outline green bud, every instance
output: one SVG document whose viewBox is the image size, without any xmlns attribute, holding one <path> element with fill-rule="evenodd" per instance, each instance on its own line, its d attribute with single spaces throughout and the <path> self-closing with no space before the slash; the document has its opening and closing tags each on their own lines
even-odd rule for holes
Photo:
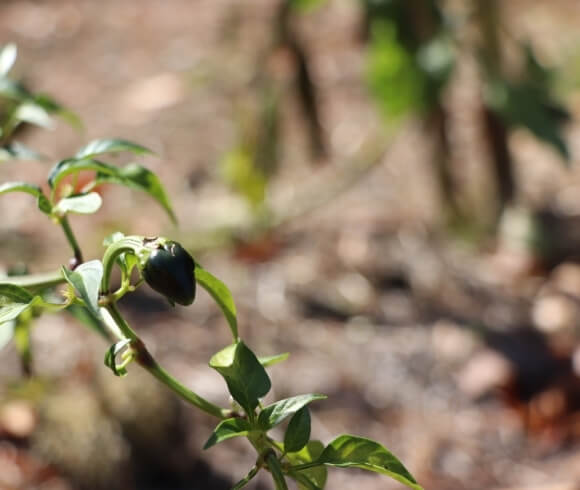
<svg viewBox="0 0 580 490">
<path fill-rule="evenodd" d="M 171 304 L 177 303 L 184 306 L 192 304 L 195 298 L 196 284 L 194 275 L 195 263 L 191 255 L 176 242 L 172 241 L 167 241 L 152 251 L 142 270 L 143 277 L 149 286 L 153 289 L 166 297 Z"/>
</svg>

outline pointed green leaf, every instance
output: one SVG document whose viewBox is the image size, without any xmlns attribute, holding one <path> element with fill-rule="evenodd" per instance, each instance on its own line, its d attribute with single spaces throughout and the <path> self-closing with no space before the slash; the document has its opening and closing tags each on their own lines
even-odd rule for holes
<svg viewBox="0 0 580 490">
<path fill-rule="evenodd" d="M 168 196 L 157 175 L 146 168 L 136 163 L 132 163 L 111 173 L 104 173 L 97 178 L 97 183 L 114 183 L 145 192 L 155 199 L 164 209 L 174 223 L 177 221 Z"/>
<path fill-rule="evenodd" d="M 131 340 L 129 339 L 124 339 L 117 342 L 110 347 L 105 355 L 104 364 L 111 369 L 116 376 L 122 377 L 126 375 L 127 371 L 124 367 L 118 366 L 116 360 L 116 356 L 126 348 L 130 344 Z"/>
<path fill-rule="evenodd" d="M 9 143 L 2 147 L 0 147 L 0 161 L 13 160 L 42 160 L 46 158 L 39 153 L 19 142 L 15 141 L 10 143 Z"/>
<path fill-rule="evenodd" d="M 138 144 L 122 139 L 98 139 L 92 141 L 80 149 L 75 156 L 76 159 L 91 158 L 102 154 L 109 153 L 130 152 L 137 155 L 146 154 L 153 154 L 153 152 L 147 148 Z"/>
<path fill-rule="evenodd" d="M 264 396 L 269 392 L 271 385 L 270 380 L 265 370 L 258 360 L 253 352 L 241 341 L 227 347 L 213 356 L 210 361 L 210 366 L 216 370 L 224 377 L 231 395 L 247 413 L 253 413 L 259 402 L 259 398 Z"/>
<path fill-rule="evenodd" d="M 11 341 L 14 336 L 15 331 L 14 326 L 15 328 L 15 321 L 10 321 L 0 325 L 0 351 Z"/>
<path fill-rule="evenodd" d="M 203 449 L 208 449 L 214 445 L 231 438 L 242 436 L 247 436 L 251 430 L 251 426 L 247 420 L 239 418 L 230 418 L 220 422 L 214 430 L 212 434 L 205 444 Z"/>
<path fill-rule="evenodd" d="M 97 192 L 92 192 L 87 194 L 74 196 L 61 199 L 55 206 L 53 210 L 54 213 L 60 216 L 64 216 L 68 213 L 83 214 L 92 214 L 99 210 L 102 204 L 101 196 Z"/>
<path fill-rule="evenodd" d="M 14 113 L 13 117 L 18 121 L 25 122 L 48 129 L 54 128 L 54 120 L 44 108 L 36 104 L 28 102 L 21 103 Z"/>
<path fill-rule="evenodd" d="M 49 173 L 48 182 L 51 188 L 55 188 L 62 179 L 68 175 L 84 170 L 93 170 L 100 173 L 107 174 L 114 174 L 119 170 L 116 167 L 93 159 L 78 159 L 73 158 L 62 160 L 53 167 Z"/>
<path fill-rule="evenodd" d="M 38 303 L 42 302 L 42 298 L 39 296 L 35 296 L 31 301 L 27 303 L 19 302 L 15 302 L 6 304 L 0 308 L 0 324 L 11 321 L 15 319 L 24 312 Z"/>
<path fill-rule="evenodd" d="M 107 340 L 112 340 L 111 334 L 109 332 L 98 318 L 94 316 L 88 308 L 77 304 L 72 304 L 66 308 L 66 311 L 72 315 L 78 321 L 100 335 Z"/>
<path fill-rule="evenodd" d="M 236 307 L 231 293 L 225 284 L 196 263 L 195 272 L 195 279 L 213 298 L 221 309 L 230 327 L 235 342 L 238 338 L 237 319 Z"/>
<path fill-rule="evenodd" d="M 0 96 L 6 97 L 15 101 L 23 101 L 31 96 L 30 92 L 20 83 L 5 77 L 0 77 Z"/>
<path fill-rule="evenodd" d="M 284 438 L 284 450 L 288 452 L 297 452 L 306 446 L 310 438 L 311 428 L 311 419 L 308 407 L 303 407 L 302 409 L 298 410 L 290 420 Z"/>
<path fill-rule="evenodd" d="M 70 125 L 75 128 L 82 128 L 83 124 L 79 116 L 63 106 L 50 96 L 46 94 L 33 94 L 32 100 L 35 105 L 40 107 L 50 114 L 54 114 L 64 120 Z"/>
<path fill-rule="evenodd" d="M 67 282 L 74 287 L 78 294 L 83 300 L 89 310 L 96 318 L 100 319 L 101 315 L 98 303 L 99 295 L 99 289 L 103 273 L 103 265 L 98 259 L 83 263 L 72 272 L 63 267 L 62 272 Z"/>
<path fill-rule="evenodd" d="M 123 185 L 127 187 L 143 191 L 147 193 L 157 201 L 165 210 L 169 215 L 172 221 L 176 222 L 176 218 L 167 195 L 157 176 L 147 169 L 137 164 L 130 164 L 122 168 L 120 168 L 89 158 L 73 158 L 60 161 L 54 166 L 49 175 L 48 181 L 51 188 L 56 188 L 59 182 L 67 175 L 78 172 L 82 170 L 93 170 L 98 173 L 94 183 L 113 183 Z"/>
<path fill-rule="evenodd" d="M 290 354 L 287 352 L 281 354 L 270 356 L 266 356 L 260 357 L 258 358 L 263 367 L 269 367 L 276 364 L 284 361 L 287 360 Z"/>
<path fill-rule="evenodd" d="M 327 478 L 327 467 L 321 464 L 304 470 L 296 471 L 290 468 L 289 472 L 290 476 L 298 481 L 301 490 L 322 490 L 325 486 Z M 324 446 L 322 442 L 318 440 L 312 440 L 303 448 L 298 452 L 292 453 L 288 453 L 287 457 L 293 465 L 309 463 L 317 460 L 324 450 Z"/>
<path fill-rule="evenodd" d="M 320 394 L 304 394 L 278 401 L 266 407 L 261 411 L 258 419 L 260 425 L 264 430 L 268 430 L 277 425 L 290 416 L 295 414 L 298 411 L 313 401 L 328 398 L 324 395 Z"/>
<path fill-rule="evenodd" d="M 343 467 L 355 467 L 387 475 L 394 479 L 415 490 L 422 490 L 422 488 L 399 460 L 390 452 L 378 442 L 362 437 L 345 434 L 338 437 L 329 444 L 326 447 L 316 462 L 330 466 Z"/>
<path fill-rule="evenodd" d="M 31 302 L 33 300 L 33 296 L 25 289 L 16 285 L 8 283 L 0 283 L 0 303 L 4 304 L 8 302 L 27 303 Z M 11 277 L 3 278 L 2 277 L 2 281 L 10 281 Z"/>
<path fill-rule="evenodd" d="M 52 209 L 50 203 L 39 187 L 35 185 L 30 184 L 23 182 L 8 182 L 0 185 L 0 194 L 3 194 L 13 192 L 22 192 L 30 194 L 37 198 L 37 205 L 40 210 L 46 214 L 50 214 Z"/>
<path fill-rule="evenodd" d="M 268 468 L 272 475 L 275 485 L 276 490 L 288 490 L 288 489 L 283 472 L 281 465 L 274 452 L 270 452 L 266 457 L 266 461 Z"/>
<path fill-rule="evenodd" d="M 17 47 L 13 42 L 8 44 L 4 45 L 0 51 L 0 76 L 4 76 L 8 74 L 15 62 L 17 57 Z"/>
</svg>

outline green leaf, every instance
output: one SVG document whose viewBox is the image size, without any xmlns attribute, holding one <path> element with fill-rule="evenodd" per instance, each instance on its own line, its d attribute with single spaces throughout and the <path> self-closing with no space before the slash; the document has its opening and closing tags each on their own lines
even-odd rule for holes
<svg viewBox="0 0 580 490">
<path fill-rule="evenodd" d="M 60 160 L 51 170 L 48 177 L 48 182 L 51 188 L 56 188 L 59 182 L 68 175 L 84 170 L 93 170 L 105 174 L 114 174 L 119 171 L 117 167 L 92 159 L 81 159 L 69 158 L 71 159 Z"/>
<path fill-rule="evenodd" d="M 54 120 L 44 108 L 36 104 L 29 102 L 24 102 L 18 106 L 13 116 L 16 120 L 23 122 L 27 122 L 34 125 L 48 129 L 54 129 Z"/>
<path fill-rule="evenodd" d="M 267 455 L 266 460 L 268 468 L 272 475 L 275 485 L 276 490 L 288 490 L 284 475 L 279 461 L 273 451 Z"/>
<path fill-rule="evenodd" d="M 42 298 L 39 296 L 35 296 L 31 301 L 27 303 L 19 302 L 10 303 L 6 304 L 0 308 L 0 324 L 11 321 L 15 319 L 24 312 L 35 305 L 42 302 Z"/>
<path fill-rule="evenodd" d="M 229 418 L 220 422 L 214 430 L 212 434 L 205 444 L 203 449 L 208 449 L 214 445 L 231 438 L 242 436 L 247 436 L 251 430 L 251 426 L 247 420 L 239 418 Z"/>
<path fill-rule="evenodd" d="M 97 183 L 114 183 L 145 192 L 155 199 L 164 209 L 175 224 L 178 221 L 171 206 L 169 198 L 157 175 L 146 168 L 136 163 L 132 163 L 111 173 L 104 173 L 97 176 Z"/>
<path fill-rule="evenodd" d="M 0 148 L 0 161 L 13 160 L 42 160 L 46 158 L 44 156 L 23 144 L 15 141 L 13 141 Z"/>
<path fill-rule="evenodd" d="M 366 77 L 368 85 L 380 108 L 388 118 L 396 118 L 421 108 L 425 102 L 424 92 L 426 81 L 423 73 L 419 70 L 414 56 L 401 42 L 397 37 L 397 27 L 393 20 L 382 20 L 373 22 L 371 27 L 372 35 L 368 54 L 367 71 Z"/>
<path fill-rule="evenodd" d="M 268 430 L 277 425 L 290 416 L 293 415 L 301 409 L 313 401 L 328 398 L 324 395 L 320 394 L 304 394 L 278 401 L 264 408 L 260 413 L 258 420 L 260 425 L 264 430 Z"/>
<path fill-rule="evenodd" d="M 314 10 L 322 6 L 327 0 L 290 0 L 290 4 L 291 8 L 295 9 L 302 12 L 309 12 Z"/>
<path fill-rule="evenodd" d="M 10 321 L 0 325 L 0 351 L 11 341 L 14 336 L 15 330 L 15 321 Z"/>
<path fill-rule="evenodd" d="M 288 452 L 297 452 L 306 446 L 310 438 L 311 428 L 311 419 L 308 407 L 303 407 L 302 409 L 298 410 L 290 420 L 289 424 L 285 433 L 284 442 L 284 449 Z"/>
<path fill-rule="evenodd" d="M 83 124 L 79 116 L 63 106 L 50 96 L 46 94 L 34 94 L 31 99 L 35 105 L 40 107 L 50 114 L 55 114 L 72 126 L 76 128 L 82 128 Z"/>
<path fill-rule="evenodd" d="M 324 488 L 327 480 L 327 468 L 322 464 L 303 470 L 295 471 L 291 468 L 289 471 L 290 476 L 298 481 L 300 489 L 313 490 L 320 490 Z M 303 448 L 298 452 L 292 453 L 288 453 L 287 457 L 292 464 L 300 464 L 309 463 L 317 460 L 324 450 L 324 446 L 322 442 L 317 440 L 312 440 Z"/>
<path fill-rule="evenodd" d="M 236 308 L 232 294 L 225 284 L 196 263 L 195 272 L 195 278 L 198 284 L 202 286 L 213 298 L 221 309 L 230 327 L 235 342 L 238 340 L 237 316 Z"/>
<path fill-rule="evenodd" d="M 539 72 L 541 67 L 535 59 L 528 59 L 526 78 L 515 83 L 491 74 L 486 82 L 485 91 L 485 101 L 488 107 L 498 114 L 508 126 L 526 128 L 539 139 L 555 148 L 565 161 L 570 161 L 570 153 L 563 134 L 564 125 L 572 119 L 566 107 L 555 98 L 549 85 L 550 79 L 547 75 Z"/>
<path fill-rule="evenodd" d="M 96 318 L 101 319 L 101 315 L 98 303 L 100 283 L 103 275 L 103 265 L 98 259 L 83 263 L 72 272 L 63 267 L 62 272 L 67 282 L 74 287 L 78 294 L 83 300 L 86 306 L 89 310 Z"/>
<path fill-rule="evenodd" d="M 3 305 L 8 301 L 8 302 L 27 303 L 31 302 L 33 300 L 33 296 L 25 289 L 16 285 L 8 283 L 0 283 L 0 297 Z M 10 277 L 2 278 L 2 281 L 10 281 Z"/>
<path fill-rule="evenodd" d="M 8 74 L 15 62 L 17 57 L 17 46 L 13 43 L 9 43 L 4 45 L 0 51 L 0 76 L 4 76 Z"/>
<path fill-rule="evenodd" d="M 22 182 L 8 182 L 0 185 L 0 194 L 3 194 L 13 192 L 22 192 L 30 194 L 37 198 L 37 205 L 40 210 L 46 214 L 50 214 L 52 210 L 51 204 L 38 186 Z"/>
<path fill-rule="evenodd" d="M 355 467 L 387 475 L 394 479 L 415 490 L 422 490 L 422 488 L 399 460 L 390 452 L 378 442 L 362 437 L 345 434 L 338 437 L 329 444 L 326 447 L 316 462 L 322 464 L 339 467 Z"/>
<path fill-rule="evenodd" d="M 91 192 L 91 193 L 69 197 L 61 199 L 55 206 L 53 210 L 54 213 L 60 216 L 64 216 L 68 213 L 83 214 L 92 214 L 99 210 L 102 204 L 101 196 L 95 192 Z"/>
<path fill-rule="evenodd" d="M 262 170 L 257 167 L 255 158 L 250 150 L 241 144 L 227 153 L 222 159 L 220 163 L 220 168 L 221 174 L 226 183 L 242 196 L 243 196 L 252 207 L 256 208 L 263 204 L 266 196 L 267 184 L 267 179 Z"/>
<path fill-rule="evenodd" d="M 280 354 L 271 356 L 267 356 L 259 357 L 258 359 L 260 363 L 261 363 L 263 367 L 269 367 L 276 364 L 284 361 L 287 360 L 290 354 L 287 352 Z"/>
<path fill-rule="evenodd" d="M 111 340 L 111 336 L 107 329 L 103 325 L 103 324 L 98 318 L 94 316 L 89 309 L 83 306 L 76 304 L 72 304 L 66 308 L 66 311 L 71 314 L 74 318 L 87 327 L 100 335 L 107 340 Z"/>
<path fill-rule="evenodd" d="M 102 154 L 109 153 L 130 152 L 137 155 L 146 154 L 153 154 L 153 152 L 147 148 L 138 144 L 122 139 L 98 139 L 92 141 L 80 149 L 74 157 L 78 159 L 91 158 Z"/>
<path fill-rule="evenodd" d="M 15 101 L 22 101 L 28 99 L 31 95 L 29 91 L 20 83 L 5 77 L 0 77 L 0 96 L 6 97 Z"/>
<path fill-rule="evenodd" d="M 117 342 L 110 347 L 105 355 L 104 364 L 111 369 L 116 376 L 122 377 L 126 375 L 127 371 L 124 367 L 118 366 L 116 360 L 116 356 L 122 351 L 130 344 L 131 340 L 129 339 L 124 339 Z"/>
<path fill-rule="evenodd" d="M 176 218 L 170 204 L 169 199 L 164 189 L 157 176 L 147 169 L 137 164 L 130 164 L 122 168 L 120 168 L 89 158 L 71 158 L 60 161 L 56 164 L 50 172 L 48 180 L 50 186 L 54 189 L 63 178 L 68 175 L 83 170 L 93 170 L 97 172 L 95 183 L 113 183 L 123 185 L 127 187 L 143 191 L 147 193 L 157 201 L 165 210 L 169 215 L 173 222 L 176 222 Z"/>
<path fill-rule="evenodd" d="M 210 361 L 210 366 L 219 372 L 224 378 L 227 384 L 229 392 L 232 396 L 248 414 L 252 415 L 259 402 L 259 398 L 264 396 L 269 392 L 271 385 L 270 380 L 265 370 L 258 360 L 253 352 L 241 341 L 227 347 L 214 355 Z"/>
</svg>

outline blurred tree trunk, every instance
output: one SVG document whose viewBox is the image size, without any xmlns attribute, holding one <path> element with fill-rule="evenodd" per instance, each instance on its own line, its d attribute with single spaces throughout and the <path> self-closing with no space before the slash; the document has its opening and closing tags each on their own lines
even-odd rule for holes
<svg viewBox="0 0 580 490">
<path fill-rule="evenodd" d="M 292 6 L 292 0 L 282 0 L 277 13 L 276 25 L 278 45 L 285 47 L 289 50 L 294 60 L 295 72 L 295 84 L 299 101 L 308 129 L 308 136 L 312 155 L 318 162 L 327 156 L 327 151 L 323 128 L 321 122 L 318 106 L 319 95 L 310 70 L 307 51 L 305 47 L 298 37 L 292 24 L 294 16 L 294 10 Z"/>
<path fill-rule="evenodd" d="M 500 218 L 507 206 L 513 201 L 516 191 L 516 186 L 513 168 L 513 160 L 508 143 L 508 130 L 502 118 L 483 101 L 482 106 L 483 122 L 485 134 L 489 146 L 492 170 L 497 190 L 497 207 L 494 211 L 494 228 L 496 228 Z M 483 76 L 490 78 L 494 77 L 503 78 L 503 63 L 498 30 L 500 23 L 500 14 L 498 0 L 475 0 L 477 19 L 481 38 L 479 47 L 479 51 L 483 70 Z"/>
</svg>

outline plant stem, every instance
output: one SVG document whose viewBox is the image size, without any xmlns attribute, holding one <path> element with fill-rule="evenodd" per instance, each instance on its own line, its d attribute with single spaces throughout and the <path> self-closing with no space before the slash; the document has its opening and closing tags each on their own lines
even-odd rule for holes
<svg viewBox="0 0 580 490">
<path fill-rule="evenodd" d="M 229 415 L 230 411 L 213 404 L 186 387 L 177 380 L 161 367 L 148 351 L 145 345 L 124 319 L 114 303 L 109 303 L 106 308 L 124 336 L 132 340 L 131 345 L 136 353 L 135 358 L 138 363 L 155 377 L 183 399 L 203 411 L 220 419 L 226 419 Z"/>
<path fill-rule="evenodd" d="M 266 462 L 274 480 L 275 484 L 276 490 L 288 490 L 288 488 L 281 468 L 280 463 L 275 453 L 272 451 L 267 454 L 266 458 Z"/>
<path fill-rule="evenodd" d="M 81 250 L 68 221 L 68 217 L 64 216 L 59 218 L 59 222 L 72 249 L 74 254 L 75 265 L 73 268 L 83 263 L 83 258 Z"/>
<path fill-rule="evenodd" d="M 247 475 L 241 480 L 235 484 L 232 488 L 232 490 L 239 490 L 246 486 L 256 475 L 258 472 L 260 468 L 258 465 L 254 465 Z"/>
<path fill-rule="evenodd" d="M 66 282 L 60 270 L 52 272 L 19 276 L 9 276 L 0 279 L 0 284 L 11 284 L 25 288 L 35 290 L 43 289 Z"/>
</svg>

